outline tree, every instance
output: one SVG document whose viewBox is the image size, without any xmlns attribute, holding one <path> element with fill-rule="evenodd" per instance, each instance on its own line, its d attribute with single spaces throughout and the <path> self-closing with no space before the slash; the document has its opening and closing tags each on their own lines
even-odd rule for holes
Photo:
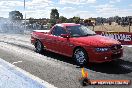
<svg viewBox="0 0 132 88">
<path fill-rule="evenodd" d="M 50 22 L 52 26 L 56 24 L 58 19 L 59 19 L 59 14 L 57 9 L 51 9 L 50 18 Z"/>
<path fill-rule="evenodd" d="M 54 20 L 59 19 L 59 14 L 57 9 L 51 9 L 50 18 L 51 19 L 56 19 Z"/>
<path fill-rule="evenodd" d="M 67 22 L 67 18 L 63 16 L 60 16 L 59 18 L 60 22 L 64 23 Z"/>
<path fill-rule="evenodd" d="M 50 19 L 51 26 L 55 25 L 56 24 L 56 20 L 54 19 Z"/>
<path fill-rule="evenodd" d="M 66 22 L 70 23 L 74 23 L 73 18 L 70 18 L 66 20 L 68 21 Z"/>
<path fill-rule="evenodd" d="M 23 17 L 22 13 L 21 13 L 18 11 L 13 11 L 9 12 L 9 18 L 12 20 L 18 20 L 23 19 Z"/>
<path fill-rule="evenodd" d="M 35 18 L 30 17 L 29 19 L 29 23 L 32 24 L 36 22 L 34 19 Z"/>
<path fill-rule="evenodd" d="M 73 19 L 74 23 L 80 23 L 80 17 L 75 17 L 74 15 Z"/>
</svg>

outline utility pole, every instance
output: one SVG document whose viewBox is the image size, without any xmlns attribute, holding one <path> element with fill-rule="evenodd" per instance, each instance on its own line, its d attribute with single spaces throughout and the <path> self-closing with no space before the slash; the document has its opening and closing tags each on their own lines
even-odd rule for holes
<svg viewBox="0 0 132 88">
<path fill-rule="evenodd" d="M 26 8 L 25 4 L 25 0 L 24 1 L 24 11 L 25 23 L 24 21 L 25 25 L 24 28 L 26 31 L 26 13 L 25 6 Z"/>
</svg>

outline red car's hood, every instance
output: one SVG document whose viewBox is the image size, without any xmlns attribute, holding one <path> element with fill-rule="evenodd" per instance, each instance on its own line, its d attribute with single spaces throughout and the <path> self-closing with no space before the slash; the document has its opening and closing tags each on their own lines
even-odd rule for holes
<svg viewBox="0 0 132 88">
<path fill-rule="evenodd" d="M 99 35 L 95 35 L 93 36 L 80 37 L 72 38 L 70 39 L 75 43 L 89 45 L 87 46 L 91 45 L 90 46 L 98 47 L 102 47 L 109 46 L 115 44 L 119 44 L 121 43 L 117 41 L 117 40 L 106 37 Z"/>
</svg>

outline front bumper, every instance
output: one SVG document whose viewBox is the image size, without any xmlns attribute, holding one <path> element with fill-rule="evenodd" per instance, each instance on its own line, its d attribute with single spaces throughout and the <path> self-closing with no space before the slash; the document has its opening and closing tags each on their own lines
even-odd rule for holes
<svg viewBox="0 0 132 88">
<path fill-rule="evenodd" d="M 96 52 L 95 50 L 91 49 L 90 51 L 92 52 L 89 52 L 89 50 L 87 50 L 89 59 L 89 62 L 93 62 L 97 63 L 108 62 L 121 58 L 123 55 L 123 49 L 119 49 L 114 51 L 110 50 L 109 52 Z"/>
</svg>

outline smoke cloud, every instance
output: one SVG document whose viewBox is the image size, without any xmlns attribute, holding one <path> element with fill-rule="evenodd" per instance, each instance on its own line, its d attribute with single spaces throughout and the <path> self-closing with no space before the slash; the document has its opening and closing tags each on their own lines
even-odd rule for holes
<svg viewBox="0 0 132 88">
<path fill-rule="evenodd" d="M 8 33 L 17 34 L 21 34 L 30 33 L 29 29 L 26 28 L 26 31 L 24 25 L 24 21 L 20 20 L 16 20 L 14 21 L 7 18 L 0 18 L 0 33 Z"/>
</svg>

